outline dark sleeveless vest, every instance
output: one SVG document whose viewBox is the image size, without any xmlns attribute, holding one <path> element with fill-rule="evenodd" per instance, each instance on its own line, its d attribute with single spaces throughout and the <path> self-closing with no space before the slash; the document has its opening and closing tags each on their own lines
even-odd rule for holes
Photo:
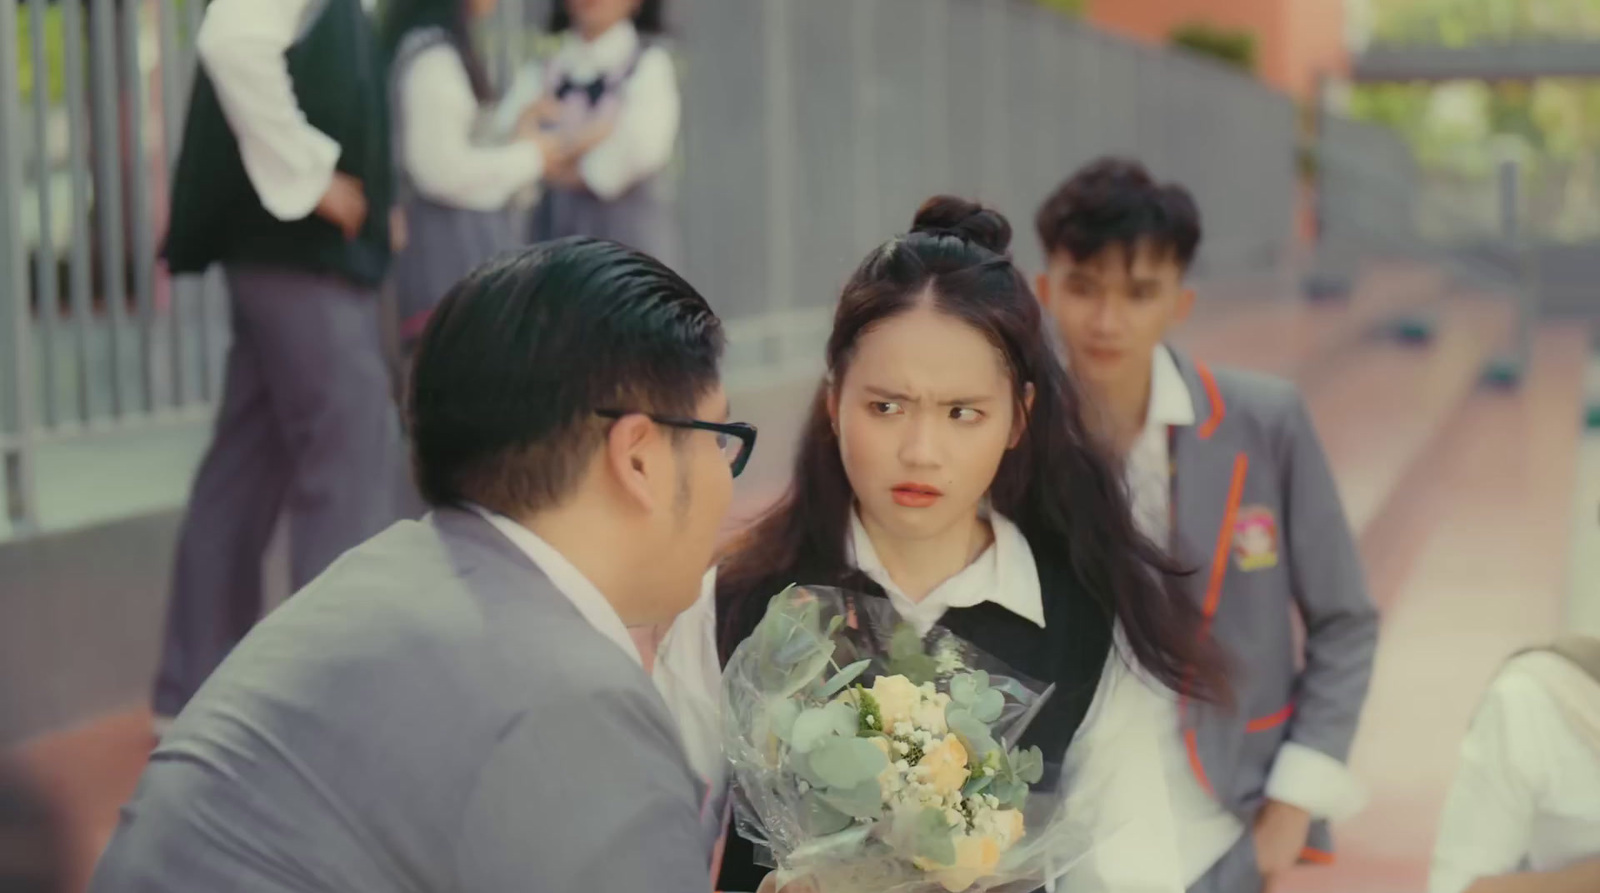
<svg viewBox="0 0 1600 893">
<path fill-rule="evenodd" d="M 361 180 L 369 209 L 363 229 L 355 239 L 347 240 L 335 225 L 314 214 L 298 221 L 281 221 L 265 210 L 245 170 L 238 142 L 225 117 L 216 90 L 202 66 L 197 72 L 172 189 L 171 221 L 162 253 L 174 273 L 199 273 L 216 263 L 255 263 L 337 275 L 361 286 L 375 286 L 384 279 L 390 260 L 389 211 L 394 190 L 384 67 L 371 24 L 358 0 L 327 0 L 313 25 L 285 55 L 296 98 L 308 122 L 342 147 L 336 170 Z"/>
<path fill-rule="evenodd" d="M 1029 540 L 1040 578 L 1046 626 L 1042 628 L 991 602 L 947 611 L 938 624 L 1008 665 L 1018 673 L 1044 683 L 1053 683 L 1057 688 L 1020 740 L 1021 747 L 1039 746 L 1047 761 L 1046 785 L 1059 778 L 1060 761 L 1084 719 L 1093 700 L 1113 644 L 1114 617 L 1109 605 L 1082 587 L 1065 559 L 1064 550 L 1043 547 Z M 886 598 L 881 587 L 853 568 L 843 574 L 803 570 L 782 580 L 776 575 L 750 592 L 717 592 L 719 639 L 726 657 L 758 624 L 771 597 L 793 582 L 835 586 L 868 598 Z M 730 829 L 716 889 L 723 890 L 756 890 L 769 869 L 756 865 L 754 846 Z"/>
</svg>

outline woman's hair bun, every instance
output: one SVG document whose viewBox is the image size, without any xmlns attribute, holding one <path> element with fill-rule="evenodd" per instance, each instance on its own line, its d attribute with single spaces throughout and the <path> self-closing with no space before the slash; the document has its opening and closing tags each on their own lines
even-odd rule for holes
<svg viewBox="0 0 1600 893">
<path fill-rule="evenodd" d="M 931 197 L 918 209 L 912 224 L 912 233 L 949 233 L 981 246 L 997 254 L 1007 254 L 1013 234 L 1009 221 L 999 212 L 967 200 L 947 195 Z"/>
</svg>

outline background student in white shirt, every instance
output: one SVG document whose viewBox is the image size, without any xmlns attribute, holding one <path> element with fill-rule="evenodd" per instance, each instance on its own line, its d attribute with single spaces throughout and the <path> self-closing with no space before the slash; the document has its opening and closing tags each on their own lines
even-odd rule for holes
<svg viewBox="0 0 1600 893">
<path fill-rule="evenodd" d="M 1334 481 L 1304 403 L 1292 383 L 1240 369 L 1210 369 L 1162 343 L 1193 307 L 1194 293 L 1184 281 L 1201 239 L 1200 212 L 1181 184 L 1159 184 L 1135 161 L 1108 157 L 1080 169 L 1041 205 L 1036 223 L 1049 265 L 1037 284 L 1039 297 L 1054 319 L 1074 376 L 1095 404 L 1098 434 L 1125 456 L 1126 482 L 1141 530 L 1195 571 L 1184 580 L 1185 597 L 1204 613 L 1208 627 L 1230 655 L 1239 709 L 1229 711 L 1181 697 L 1169 701 L 1159 735 L 1190 893 L 1248 893 L 1270 888 L 1292 865 L 1333 859 L 1328 821 L 1346 819 L 1361 809 L 1366 794 L 1345 764 L 1367 691 L 1377 642 L 1378 618 Z M 1306 631 L 1303 643 L 1294 634 L 1297 614 Z"/>
<path fill-rule="evenodd" d="M 281 512 L 289 516 L 291 586 L 298 590 L 347 550 L 396 520 L 394 479 L 404 460 L 380 335 L 377 290 L 391 263 L 392 159 L 381 50 L 361 0 L 212 0 L 195 38 L 200 64 L 174 179 L 165 257 L 173 273 L 198 273 L 220 263 L 228 281 L 232 337 L 214 436 L 193 486 L 175 563 L 163 654 L 153 702 L 159 725 L 177 713 L 262 613 L 261 560 Z"/>
<path fill-rule="evenodd" d="M 1462 746 L 1460 764 L 1444 813 L 1434 853 L 1430 893 L 1587 893 L 1600 890 L 1600 637 L 1569 637 L 1546 649 L 1531 650 L 1508 661 L 1491 685 Z"/>
<path fill-rule="evenodd" d="M 658 651 L 656 675 L 681 721 L 692 751 L 716 753 L 718 665 L 759 623 L 770 597 L 792 583 L 832 585 L 889 601 L 921 630 L 941 624 L 1027 676 L 1058 686 L 1021 741 L 1044 750 L 1050 780 L 1066 790 L 1069 810 L 1092 832 L 1093 854 L 1064 877 L 1057 891 L 1181 892 L 1177 844 L 1157 745 L 1164 687 L 1190 682 L 1199 695 L 1225 696 L 1222 664 L 1201 628 L 1199 611 L 1176 591 L 1162 552 L 1137 532 L 1112 461 L 1088 435 L 1076 390 L 1051 352 L 1038 304 L 1005 253 L 1012 231 L 1003 216 L 957 199 L 939 198 L 924 205 L 911 231 L 869 254 L 844 290 L 828 350 L 828 377 L 816 395 L 787 496 L 739 540 L 718 568 L 710 591 L 673 626 Z M 751 890 L 762 879 L 749 842 L 729 835 L 718 889 Z"/>
<path fill-rule="evenodd" d="M 649 39 L 663 31 L 663 0 L 554 0 L 549 31 L 564 35 L 562 44 L 545 69 L 543 80 L 548 92 L 539 109 L 542 122 L 560 134 L 603 135 L 593 146 L 546 171 L 546 195 L 535 215 L 534 238 L 539 240 L 570 235 L 587 235 L 611 239 L 650 254 L 672 267 L 682 263 L 680 237 L 666 179 L 678 138 L 681 100 L 674 64 L 667 50 Z"/>
<path fill-rule="evenodd" d="M 409 343 L 419 335 L 432 309 L 454 284 L 488 258 L 518 246 L 525 240 L 520 220 L 513 219 L 513 199 L 538 182 L 547 170 L 569 163 L 570 146 L 555 132 L 542 132 L 531 122 L 507 139 L 489 134 L 489 121 L 493 116 L 492 88 L 472 30 L 495 10 L 500 0 L 392 0 L 385 12 L 381 32 L 392 89 L 399 197 L 408 237 L 395 262 L 394 277 L 402 340 Z"/>
</svg>

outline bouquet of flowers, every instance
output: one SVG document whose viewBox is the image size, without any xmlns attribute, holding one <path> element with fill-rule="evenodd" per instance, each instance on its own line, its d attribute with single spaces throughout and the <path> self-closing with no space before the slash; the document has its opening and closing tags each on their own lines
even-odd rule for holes
<svg viewBox="0 0 1600 893">
<path fill-rule="evenodd" d="M 772 867 L 804 879 L 820 893 L 932 893 L 936 891 L 1030 891 L 1060 876 L 1087 850 L 1086 835 L 1065 817 L 1054 772 L 1037 748 L 1019 749 L 1016 743 L 1051 691 L 1010 671 L 997 661 L 941 628 L 923 636 L 899 619 L 887 600 L 821 587 L 791 588 L 773 598 L 759 627 L 734 653 L 724 672 L 724 745 L 736 779 L 735 812 L 739 832 L 770 854 Z"/>
</svg>

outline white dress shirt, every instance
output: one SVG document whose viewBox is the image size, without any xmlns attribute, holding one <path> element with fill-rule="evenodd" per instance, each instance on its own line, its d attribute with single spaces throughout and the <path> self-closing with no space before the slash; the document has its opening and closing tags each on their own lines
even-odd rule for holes
<svg viewBox="0 0 1600 893">
<path fill-rule="evenodd" d="M 1514 659 L 1492 683 L 1462 745 L 1458 771 L 1449 794 L 1435 846 L 1429 893 L 1461 893 L 1479 879 L 1526 871 L 1552 871 L 1600 857 L 1600 740 L 1588 740 L 1556 701 L 1546 683 L 1523 662 L 1531 660 L 1562 661 L 1554 655 L 1535 653 Z M 1600 714 L 1600 685 L 1569 664 L 1567 672 L 1581 676 L 1569 683 L 1587 702 L 1591 715 Z"/>
<path fill-rule="evenodd" d="M 509 518 L 474 504 L 472 509 L 492 525 L 524 553 L 546 576 L 557 590 L 570 601 L 591 625 L 637 663 L 643 665 L 641 656 L 621 617 L 597 587 L 575 566 L 558 551 L 529 529 Z"/>
<path fill-rule="evenodd" d="M 308 123 L 296 100 L 285 54 L 312 23 L 309 19 L 325 7 L 321 0 L 214 0 L 207 7 L 195 41 L 198 56 L 214 86 L 223 112 L 238 142 L 244 168 L 264 208 L 281 221 L 294 221 L 310 216 L 329 187 L 341 152 L 337 142 Z"/>
<path fill-rule="evenodd" d="M 1081 882 L 1089 889 L 1136 893 L 1179 893 L 1183 891 L 1174 825 L 1158 747 L 1163 697 L 1135 671 L 1120 630 L 1090 707 L 1063 761 L 1063 784 L 1068 790 L 1067 809 L 1088 827 L 1095 843 L 1085 872 L 1075 867 L 1057 887 L 1058 893 L 1071 893 Z M 921 602 L 912 602 L 889 578 L 858 519 L 853 516 L 849 540 L 855 566 L 884 588 L 897 610 L 920 629 L 929 629 L 949 609 L 993 602 L 1042 627 L 1044 623 L 1042 595 L 1033 554 L 1021 532 L 1008 519 L 991 514 L 995 542 L 969 566 L 934 589 Z M 720 766 L 720 666 L 715 648 L 714 570 L 706 575 L 701 600 L 674 623 L 658 650 L 656 681 L 681 724 L 695 765 L 718 765 L 717 775 L 707 776 L 720 782 L 728 774 Z"/>
<path fill-rule="evenodd" d="M 631 77 L 624 83 L 612 134 L 587 153 L 579 162 L 579 172 L 587 188 L 602 200 L 614 200 L 640 182 L 662 171 L 671 160 L 677 141 L 681 112 L 681 101 L 673 59 L 662 47 L 653 46 L 645 48 Z M 553 89 L 566 75 L 582 85 L 601 77 L 620 79 L 639 50 L 640 37 L 632 22 L 625 20 L 588 42 L 570 31 L 551 62 L 546 84 Z"/>
<path fill-rule="evenodd" d="M 1125 475 L 1136 522 L 1147 537 L 1159 544 L 1171 543 L 1172 462 L 1169 434 L 1170 427 L 1194 425 L 1197 413 L 1188 386 L 1169 349 L 1158 345 L 1152 356 L 1151 390 L 1144 426 L 1127 455 Z M 1180 844 L 1185 886 L 1193 884 L 1239 841 L 1247 828 L 1196 779 L 1182 737 L 1177 695 L 1163 688 L 1160 748 Z M 1316 818 L 1343 819 L 1359 810 L 1364 801 L 1363 790 L 1344 764 L 1310 748 L 1288 741 L 1279 748 L 1266 785 L 1267 797 L 1304 808 Z"/>
<path fill-rule="evenodd" d="M 459 53 L 452 45 L 440 43 L 418 52 L 411 60 L 399 86 L 402 156 L 410 182 L 423 197 L 444 205 L 480 211 L 501 211 L 517 193 L 536 183 L 544 175 L 544 155 L 529 141 L 517 138 L 499 145 L 484 145 L 477 140 L 478 124 L 483 112 Z"/>
</svg>

